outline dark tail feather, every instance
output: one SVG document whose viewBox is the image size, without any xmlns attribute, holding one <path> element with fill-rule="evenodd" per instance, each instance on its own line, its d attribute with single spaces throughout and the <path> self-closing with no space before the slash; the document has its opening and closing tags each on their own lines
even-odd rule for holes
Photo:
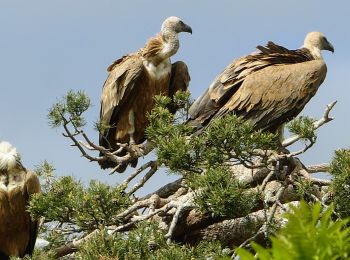
<svg viewBox="0 0 350 260">
<path fill-rule="evenodd" d="M 138 163 L 138 158 L 137 158 L 133 160 L 129 163 L 131 167 L 136 168 L 136 167 Z"/>
<path fill-rule="evenodd" d="M 31 221 L 30 226 L 30 233 L 31 235 L 30 240 L 27 246 L 25 253 L 22 257 L 24 257 L 26 255 L 32 256 L 34 250 L 37 237 L 38 232 L 38 228 L 39 224 L 38 221 Z"/>
<path fill-rule="evenodd" d="M 0 260 L 9 260 L 10 259 L 9 256 L 8 256 L 4 253 L 0 251 Z"/>
</svg>

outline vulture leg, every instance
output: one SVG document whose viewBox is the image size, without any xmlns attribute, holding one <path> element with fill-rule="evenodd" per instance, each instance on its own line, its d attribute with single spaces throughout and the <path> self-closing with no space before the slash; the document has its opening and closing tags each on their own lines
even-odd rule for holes
<svg viewBox="0 0 350 260">
<path fill-rule="evenodd" d="M 134 137 L 135 129 L 135 118 L 134 111 L 131 109 L 129 112 L 129 121 L 130 127 L 128 132 L 129 136 L 129 145 L 131 149 L 134 153 L 139 154 L 140 152 Z M 131 167 L 135 168 L 137 166 L 138 160 L 139 159 L 134 159 L 134 160 L 130 162 Z"/>
<path fill-rule="evenodd" d="M 134 136 L 135 130 L 135 120 L 134 111 L 131 109 L 129 112 L 129 121 L 130 127 L 128 131 L 129 137 L 129 143 L 130 145 L 134 145 L 136 144 Z"/>
</svg>

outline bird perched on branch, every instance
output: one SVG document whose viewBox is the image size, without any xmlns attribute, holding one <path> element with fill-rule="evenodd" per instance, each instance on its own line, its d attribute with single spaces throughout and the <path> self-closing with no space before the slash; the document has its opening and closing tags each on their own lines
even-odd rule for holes
<svg viewBox="0 0 350 260">
<path fill-rule="evenodd" d="M 326 76 L 327 68 L 320 51 L 327 50 L 334 52 L 333 46 L 321 32 L 309 32 L 306 37 L 302 48 L 295 50 L 290 50 L 269 41 L 266 47 L 257 46 L 258 52 L 235 60 L 214 80 L 205 93 L 194 102 L 190 108 L 190 118 L 189 123 L 195 128 L 195 132 L 200 133 L 214 118 L 219 118 L 228 113 L 233 113 L 252 123 L 255 129 L 273 132 L 279 131 L 283 124 L 291 120 L 300 113 L 309 100 L 313 97 Z"/>
<path fill-rule="evenodd" d="M 141 144 L 145 139 L 145 130 L 148 125 L 147 114 L 151 111 L 154 106 L 154 96 L 161 94 L 171 96 L 178 90 L 186 90 L 190 79 L 187 66 L 184 62 L 179 61 L 175 63 L 171 64 L 170 57 L 177 53 L 179 46 L 178 33 L 183 32 L 193 33 L 191 27 L 185 24 L 180 18 L 172 16 L 166 19 L 162 24 L 160 33 L 148 41 L 143 48 L 136 52 L 122 57 L 107 68 L 109 74 L 107 79 L 104 84 L 101 99 L 100 121 L 102 126 L 109 125 L 100 130 L 99 144 L 104 147 L 113 151 L 119 148 L 118 143 L 133 145 Z M 99 162 L 102 168 L 115 168 L 119 172 L 125 171 L 127 165 L 116 165 L 113 161 L 104 160 Z M 137 159 L 130 163 L 135 167 L 137 163 Z"/>
<path fill-rule="evenodd" d="M 40 192 L 40 185 L 37 176 L 32 172 L 25 169 L 20 161 L 20 157 L 16 150 L 10 143 L 2 141 L 0 144 L 0 260 L 9 259 L 10 256 L 15 257 L 23 257 L 26 255 L 31 255 L 34 249 L 37 234 L 38 222 L 32 219 L 30 215 L 26 210 L 31 195 Z"/>
</svg>

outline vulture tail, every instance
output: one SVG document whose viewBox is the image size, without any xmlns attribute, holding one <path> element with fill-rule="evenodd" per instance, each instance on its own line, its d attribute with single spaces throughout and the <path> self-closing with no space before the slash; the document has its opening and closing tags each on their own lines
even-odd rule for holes
<svg viewBox="0 0 350 260">
<path fill-rule="evenodd" d="M 8 256 L 4 253 L 1 251 L 0 252 L 0 260 L 9 260 L 10 259 L 9 256 Z"/>
</svg>

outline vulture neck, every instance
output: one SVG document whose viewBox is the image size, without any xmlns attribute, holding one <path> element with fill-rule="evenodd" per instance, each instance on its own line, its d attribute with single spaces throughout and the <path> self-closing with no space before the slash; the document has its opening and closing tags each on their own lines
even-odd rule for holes
<svg viewBox="0 0 350 260">
<path fill-rule="evenodd" d="M 321 49 L 317 47 L 312 45 L 304 44 L 304 46 L 303 47 L 309 50 L 311 54 L 314 58 L 314 59 L 319 60 L 323 60 L 323 55 L 322 57 Z"/>
<path fill-rule="evenodd" d="M 167 29 L 169 28 L 164 28 L 161 32 L 161 36 L 164 43 L 164 46 L 161 52 L 162 57 L 165 59 L 169 58 L 176 53 L 179 48 L 179 43 L 178 34 L 172 30 Z"/>
</svg>

